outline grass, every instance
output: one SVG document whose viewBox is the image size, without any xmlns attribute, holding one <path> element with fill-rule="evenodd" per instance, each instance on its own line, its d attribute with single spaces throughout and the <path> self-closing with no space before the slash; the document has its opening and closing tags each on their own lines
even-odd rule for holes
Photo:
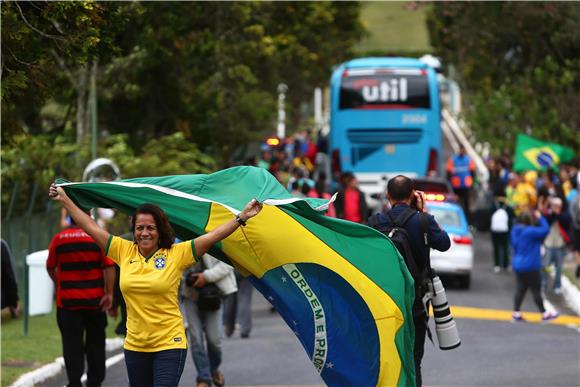
<svg viewBox="0 0 580 387">
<path fill-rule="evenodd" d="M 409 2 L 382 2 L 378 1 L 372 2 L 367 1 L 362 2 L 361 19 L 366 28 L 369 32 L 369 36 L 361 41 L 359 45 L 355 48 L 360 52 L 375 51 L 391 52 L 410 51 L 421 51 L 428 53 L 432 51 L 429 40 L 426 22 L 426 13 L 428 5 L 423 4 L 413 10 L 408 7 Z"/>
<path fill-rule="evenodd" d="M 62 356 L 61 338 L 56 319 L 56 310 L 54 306 L 52 312 L 46 315 L 29 317 L 28 330 L 28 336 L 23 335 L 23 318 L 2 320 L 1 331 L 1 386 L 10 386 L 18 377 L 43 365 L 53 362 L 55 358 Z M 117 323 L 109 318 L 109 323 L 107 327 L 107 337 L 116 337 L 114 330 Z"/>
</svg>

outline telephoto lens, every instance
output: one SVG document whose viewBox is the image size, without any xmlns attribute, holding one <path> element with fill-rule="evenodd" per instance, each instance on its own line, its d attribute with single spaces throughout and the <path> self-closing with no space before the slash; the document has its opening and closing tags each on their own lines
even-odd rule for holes
<svg viewBox="0 0 580 387">
<path fill-rule="evenodd" d="M 435 329 L 440 349 L 445 350 L 449 350 L 458 347 L 461 343 L 456 324 L 451 314 L 445 290 L 440 279 L 437 275 L 433 275 L 432 282 L 429 282 L 429 286 L 432 296 L 431 300 L 435 323 Z"/>
</svg>

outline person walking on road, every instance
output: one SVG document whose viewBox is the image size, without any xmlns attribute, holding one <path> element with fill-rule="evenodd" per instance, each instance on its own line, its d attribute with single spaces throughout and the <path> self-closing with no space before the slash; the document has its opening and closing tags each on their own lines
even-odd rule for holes
<svg viewBox="0 0 580 387">
<path fill-rule="evenodd" d="M 243 276 L 237 271 L 235 271 L 235 279 L 236 277 L 238 291 L 226 297 L 224 301 L 224 321 L 225 333 L 227 337 L 231 337 L 234 333 L 238 324 L 240 329 L 240 337 L 246 339 L 250 337 L 252 326 L 252 297 L 254 288 L 249 279 L 249 278 Z"/>
<path fill-rule="evenodd" d="M 173 230 L 163 210 L 154 204 L 144 204 L 138 207 L 132 219 L 132 227 L 135 241 L 131 242 L 110 234 L 101 228 L 69 198 L 64 189 L 53 184 L 49 190 L 49 197 L 62 203 L 76 223 L 96 241 L 97 245 L 103 249 L 106 255 L 121 267 L 121 277 L 120 284 L 127 307 L 127 334 L 124 345 L 124 353 L 130 387 L 164 386 L 177 386 L 184 368 L 187 350 L 184 325 L 178 302 L 178 287 L 184 270 L 192 265 L 216 243 L 227 237 L 261 211 L 263 205 L 255 200 L 250 201 L 235 218 L 192 240 L 176 243 Z"/>
<path fill-rule="evenodd" d="M 111 308 L 115 278 L 115 264 L 105 256 L 95 240 L 79 227 L 73 218 L 69 227 L 55 235 L 50 242 L 46 268 L 49 275 L 56 285 L 57 293 L 57 323 L 61 332 L 64 362 L 70 387 L 82 386 L 81 380 L 85 367 L 85 358 L 87 363 L 87 386 L 100 386 L 105 378 L 106 368 L 105 364 L 106 358 L 105 350 L 107 317 L 105 312 Z"/>
<path fill-rule="evenodd" d="M 342 186 L 339 190 L 335 203 L 336 217 L 358 223 L 365 223 L 368 216 L 368 207 L 366 202 L 365 195 L 359 188 L 359 184 L 357 179 L 354 174 L 350 172 L 345 172 L 341 178 Z"/>
<path fill-rule="evenodd" d="M 440 251 L 445 251 L 450 248 L 451 242 L 447 233 L 439 227 L 433 216 L 426 213 L 424 194 L 415 190 L 413 180 L 403 175 L 398 175 L 388 181 L 387 186 L 387 197 L 391 206 L 390 210 L 373 216 L 368 220 L 369 225 L 380 230 L 381 226 L 399 224 L 407 232 L 409 242 L 418 273 L 424 273 L 426 268 L 429 269 L 429 249 L 433 248 Z M 422 300 L 424 294 L 416 294 L 413 307 L 413 319 L 415 330 L 414 358 L 415 362 L 416 386 L 422 386 L 421 364 L 424 353 L 424 346 L 428 320 L 428 316 Z M 401 218 L 407 218 L 406 222 L 400 221 Z"/>
<path fill-rule="evenodd" d="M 498 273 L 502 270 L 507 271 L 510 266 L 510 246 L 509 239 L 510 231 L 513 225 L 513 221 L 515 217 L 515 211 L 506 203 L 505 192 L 499 192 L 494 203 L 493 212 L 491 217 L 490 232 L 493 247 L 494 265 L 494 272 Z"/>
<path fill-rule="evenodd" d="M 521 311 L 521 305 L 529 287 L 533 295 L 534 300 L 539 310 L 542 314 L 542 319 L 546 321 L 554 319 L 558 317 L 558 313 L 553 311 L 546 311 L 543 304 L 543 298 L 541 292 L 541 278 L 540 271 L 542 267 L 542 259 L 540 250 L 541 246 L 549 231 L 549 226 L 548 222 L 537 209 L 533 214 L 530 210 L 523 210 L 518 217 L 515 225 L 511 232 L 510 237 L 514 255 L 512 261 L 513 270 L 516 276 L 516 292 L 514 298 L 514 311 L 512 316 L 513 322 L 524 321 Z"/>
<path fill-rule="evenodd" d="M 465 152 L 465 148 L 461 145 L 458 154 L 450 156 L 447 162 L 447 177 L 451 184 L 455 193 L 458 197 L 469 222 L 471 223 L 470 195 L 473 187 L 475 174 L 475 163 Z"/>
<path fill-rule="evenodd" d="M 185 271 L 182 279 L 180 297 L 191 353 L 197 373 L 197 387 L 210 387 L 212 383 L 216 386 L 223 386 L 225 382 L 224 374 L 219 370 L 222 360 L 222 316 L 223 310 L 221 301 L 218 305 L 208 305 L 198 302 L 201 289 L 208 285 L 213 284 L 218 288 L 222 296 L 227 296 L 236 292 L 237 288 L 233 267 L 220 261 L 208 254 L 204 254 L 200 261 Z"/>
</svg>

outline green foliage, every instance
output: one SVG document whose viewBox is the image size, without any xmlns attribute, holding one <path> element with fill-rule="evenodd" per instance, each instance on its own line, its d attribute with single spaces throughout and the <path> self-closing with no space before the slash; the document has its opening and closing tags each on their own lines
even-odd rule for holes
<svg viewBox="0 0 580 387">
<path fill-rule="evenodd" d="M 130 178 L 146 176 L 158 176 L 182 174 L 210 173 L 215 171 L 215 161 L 209 156 L 202 154 L 196 144 L 186 141 L 182 133 L 178 132 L 171 135 L 152 140 L 142 149 L 142 153 L 136 156 L 126 142 L 128 136 L 124 135 L 111 136 L 105 144 L 104 157 L 111 159 L 119 166 L 123 178 Z"/>
<path fill-rule="evenodd" d="M 17 214 L 25 212 L 30 200 L 34 200 L 33 209 L 41 210 L 45 207 L 47 200 L 46 193 L 49 185 L 58 177 L 73 181 L 80 181 L 85 167 L 90 160 L 90 147 L 85 144 L 78 145 L 67 140 L 62 136 L 38 135 L 34 136 L 22 134 L 14 137 L 11 145 L 2 147 L 2 216 L 5 216 L 9 206 L 11 196 L 15 193 L 19 199 L 14 201 L 13 211 Z M 180 174 L 210 173 L 216 170 L 216 164 L 212 157 L 202 153 L 196 144 L 187 141 L 182 133 L 178 132 L 170 135 L 151 140 L 138 154 L 127 144 L 127 135 L 113 135 L 100 144 L 99 154 L 103 157 L 109 158 L 119 166 L 123 178 Z M 31 199 L 35 184 L 37 189 L 35 197 Z M 17 191 L 13 193 L 13 187 L 18 184 Z"/>
<path fill-rule="evenodd" d="M 275 129 L 277 85 L 282 82 L 288 84 L 287 105 L 291 128 L 298 126 L 300 120 L 299 107 L 304 100 L 310 100 L 313 87 L 326 85 L 331 66 L 352 55 L 351 49 L 363 32 L 358 17 L 358 3 L 231 2 L 227 3 L 194 2 L 190 3 L 140 3 L 118 40 L 124 54 L 107 64 L 101 77 L 101 125 L 112 133 L 129 133 L 131 143 L 140 148 L 150 138 L 179 130 L 188 138 L 213 154 L 223 165 L 236 147 L 264 136 Z"/>
<path fill-rule="evenodd" d="M 39 112 L 46 100 L 58 96 L 62 97 L 71 94 L 63 84 L 63 65 L 77 66 L 86 63 L 97 55 L 105 57 L 115 52 L 115 48 L 111 45 L 111 36 L 119 27 L 113 11 L 118 7 L 113 3 L 105 4 L 88 1 L 62 2 L 28 2 L 4 1 L 1 8 L 2 28 L 1 32 L 2 46 L 2 82 L 1 89 L 3 137 L 2 145 L 10 135 L 24 132 L 37 133 L 41 126 Z"/>
<path fill-rule="evenodd" d="M 35 200 L 34 208 L 39 209 L 46 201 L 46 190 L 56 176 L 61 176 L 71 180 L 78 180 L 82 171 L 79 166 L 81 161 L 77 156 L 78 148 L 76 144 L 67 143 L 62 136 L 37 135 L 33 136 L 26 134 L 19 134 L 11 138 L 12 142 L 2 146 L 1 154 L 2 162 L 2 215 L 5 216 L 11 196 L 16 193 L 17 198 L 14 202 L 14 213 L 24 213 L 28 207 L 30 200 Z M 36 197 L 33 198 L 34 188 L 36 184 Z M 16 184 L 18 184 L 17 191 L 12 192 Z"/>
<path fill-rule="evenodd" d="M 576 3 L 522 2 L 468 3 L 455 2 L 445 3 L 433 3 L 428 21 L 432 44 L 445 63 L 451 63 L 456 67 L 465 98 L 465 115 L 477 137 L 490 142 L 496 152 L 513 151 L 515 134 L 524 131 L 537 138 L 567 145 L 580 150 L 580 113 L 577 108 L 580 98 L 580 37 L 578 26 L 580 15 L 580 5 Z"/>
</svg>

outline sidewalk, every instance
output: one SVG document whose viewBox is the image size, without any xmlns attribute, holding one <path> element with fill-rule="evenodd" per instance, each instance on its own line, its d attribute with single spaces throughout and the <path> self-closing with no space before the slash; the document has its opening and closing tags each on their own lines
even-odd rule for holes
<svg viewBox="0 0 580 387">
<path fill-rule="evenodd" d="M 562 282 L 562 295 L 567 305 L 576 315 L 580 315 L 580 298 L 579 281 L 575 279 L 576 267 L 576 263 L 574 260 L 573 254 L 566 254 L 563 266 L 563 271 L 561 280 Z M 553 280 L 554 274 L 554 270 L 551 269 L 549 273 Z M 575 280 L 570 280 L 571 277 Z"/>
</svg>

